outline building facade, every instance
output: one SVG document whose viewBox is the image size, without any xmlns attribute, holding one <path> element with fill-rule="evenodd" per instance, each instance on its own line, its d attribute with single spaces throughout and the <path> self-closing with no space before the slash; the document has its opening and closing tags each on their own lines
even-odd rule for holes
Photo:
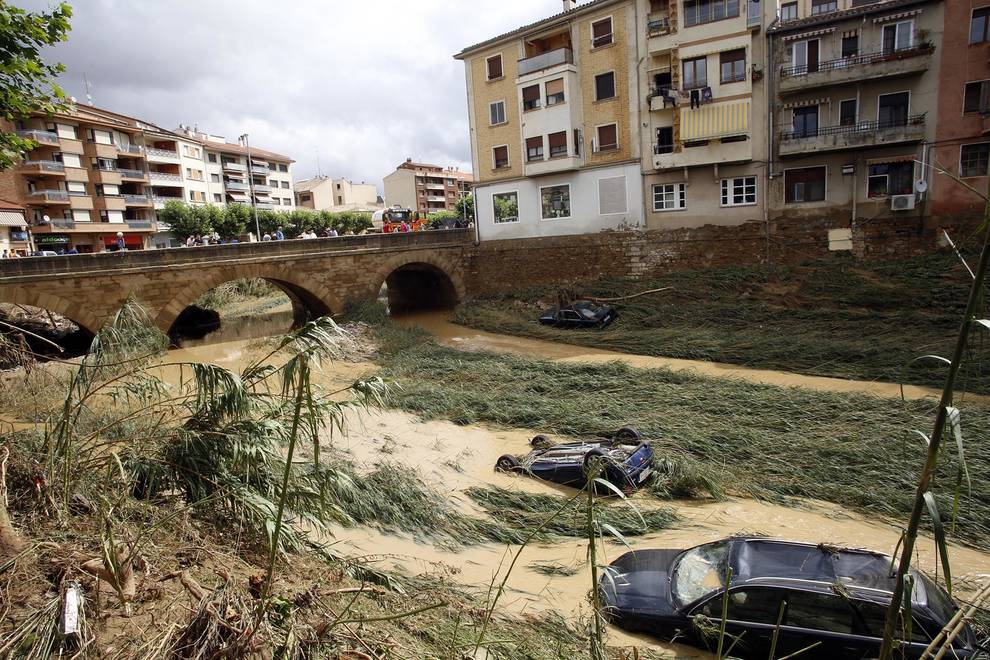
<svg viewBox="0 0 990 660">
<path fill-rule="evenodd" d="M 28 223 L 24 214 L 24 207 L 14 202 L 0 198 L 0 256 L 27 256 L 31 251 L 27 229 Z"/>
<path fill-rule="evenodd" d="M 415 162 L 408 157 L 395 171 L 384 178 L 384 203 L 389 206 L 399 206 L 428 214 L 443 211 L 455 211 L 458 198 L 471 194 L 473 179 L 472 173 L 462 172 L 453 168 Z"/>
<path fill-rule="evenodd" d="M 383 206 L 376 187 L 372 184 L 354 183 L 345 178 L 335 179 L 325 176 L 318 176 L 310 179 L 294 182 L 296 206 L 315 210 L 344 211 L 375 211 Z"/>
</svg>

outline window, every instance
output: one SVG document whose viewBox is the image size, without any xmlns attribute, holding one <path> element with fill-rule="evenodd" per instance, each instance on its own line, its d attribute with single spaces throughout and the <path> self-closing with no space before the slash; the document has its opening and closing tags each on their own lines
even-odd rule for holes
<svg viewBox="0 0 990 660">
<path fill-rule="evenodd" d="M 912 194 L 913 190 L 914 165 L 911 161 L 871 164 L 868 176 L 868 198 L 883 197 L 890 195 Z"/>
<path fill-rule="evenodd" d="M 780 8 L 780 20 L 783 21 L 795 20 L 798 16 L 798 3 L 796 2 L 791 2 L 783 3 Z"/>
<path fill-rule="evenodd" d="M 693 89 L 707 86 L 707 58 L 704 56 L 685 60 L 682 62 L 683 73 L 683 89 Z"/>
<path fill-rule="evenodd" d="M 838 8 L 837 0 L 812 0 L 811 13 L 813 15 L 835 12 Z"/>
<path fill-rule="evenodd" d="M 797 73 L 809 73 L 818 71 L 819 57 L 819 40 L 813 38 L 812 40 L 800 41 L 794 43 L 792 47 L 792 66 L 797 69 Z"/>
<path fill-rule="evenodd" d="M 300 201 L 302 202 L 306 202 L 311 201 L 311 194 L 309 193 L 304 193 L 300 194 Z"/>
<path fill-rule="evenodd" d="M 818 131 L 818 105 L 793 108 L 793 131 L 795 137 L 812 137 L 817 135 Z"/>
<path fill-rule="evenodd" d="M 987 112 L 990 111 L 990 81 L 979 81 L 975 82 L 966 83 L 964 90 L 964 100 L 963 113 Z"/>
<path fill-rule="evenodd" d="M 973 10 L 971 18 L 970 38 L 969 43 L 973 44 L 990 41 L 990 7 L 983 7 Z"/>
<path fill-rule="evenodd" d="M 337 200 L 338 205 L 342 205 L 343 203 L 343 197 L 338 195 Z"/>
<path fill-rule="evenodd" d="M 510 192 L 498 193 L 493 195 L 493 220 L 495 224 L 511 223 L 519 221 L 518 214 L 518 197 L 517 192 Z"/>
<path fill-rule="evenodd" d="M 962 145 L 960 151 L 960 177 L 971 177 L 986 176 L 988 173 L 988 159 L 990 159 L 990 143 L 982 143 L 978 144 Z"/>
<path fill-rule="evenodd" d="M 90 129 L 90 141 L 100 144 L 110 145 L 113 144 L 111 132 L 95 129 Z"/>
<path fill-rule="evenodd" d="M 827 170 L 826 166 L 785 170 L 784 176 L 785 182 L 785 203 L 796 203 L 820 201 L 824 201 L 826 197 L 826 178 Z"/>
<path fill-rule="evenodd" d="M 86 187 L 84 183 L 78 182 L 67 182 L 66 186 L 67 192 L 71 195 L 86 195 Z M 99 186 L 98 188 L 98 194 L 99 192 Z"/>
<path fill-rule="evenodd" d="M 218 193 L 214 193 L 213 196 L 213 201 L 216 203 L 221 203 L 222 201 L 222 195 Z"/>
<path fill-rule="evenodd" d="M 849 100 L 844 100 L 840 102 L 840 125 L 845 126 L 851 126 L 856 124 L 857 120 L 857 99 L 851 99 Z"/>
<path fill-rule="evenodd" d="M 188 145 L 184 145 L 184 152 L 186 156 L 194 158 L 200 158 L 200 149 L 197 147 L 193 147 Z"/>
<path fill-rule="evenodd" d="M 543 139 L 541 135 L 540 137 L 526 138 L 527 157 L 527 161 L 532 161 L 543 160 Z"/>
<path fill-rule="evenodd" d="M 203 181 L 203 174 L 202 170 L 194 169 L 190 168 L 186 168 L 186 175 L 188 179 L 199 181 Z"/>
<path fill-rule="evenodd" d="M 541 94 L 539 85 L 532 85 L 522 89 L 523 105 L 523 110 L 526 111 L 537 109 L 541 107 Z"/>
<path fill-rule="evenodd" d="M 838 633 L 852 634 L 852 611 L 848 604 L 840 597 L 832 594 L 805 592 L 790 592 L 787 597 L 788 603 L 786 625 L 820 631 L 826 631 Z"/>
<path fill-rule="evenodd" d="M 854 57 L 858 54 L 859 46 L 859 38 L 858 34 L 851 35 L 842 37 L 841 46 L 841 58 L 849 58 Z"/>
<path fill-rule="evenodd" d="M 72 210 L 72 219 L 76 222 L 91 222 L 91 216 L 90 211 L 86 210 Z"/>
<path fill-rule="evenodd" d="M 913 26 L 913 21 L 903 21 L 895 24 L 885 25 L 882 31 L 883 53 L 891 53 L 903 50 L 910 49 L 913 45 L 913 39 L 914 35 Z"/>
<path fill-rule="evenodd" d="M 81 168 L 82 166 L 81 160 L 79 156 L 75 154 L 62 154 L 62 160 L 64 167 Z"/>
<path fill-rule="evenodd" d="M 549 153 L 551 158 L 561 156 L 566 156 L 568 152 L 567 145 L 567 135 L 566 131 L 549 134 L 548 137 Z"/>
<path fill-rule="evenodd" d="M 290 183 L 287 181 L 281 181 L 281 188 L 284 189 L 290 189 Z"/>
<path fill-rule="evenodd" d="M 268 185 L 273 188 L 277 188 L 278 187 L 278 183 L 277 181 L 273 179 L 269 179 L 267 182 Z"/>
<path fill-rule="evenodd" d="M 598 48 L 613 43 L 612 17 L 609 17 L 595 22 L 591 23 L 592 37 L 592 48 Z"/>
<path fill-rule="evenodd" d="M 495 126 L 506 122 L 505 104 L 504 101 L 498 101 L 490 104 L 490 125 Z"/>
<path fill-rule="evenodd" d="M 778 619 L 783 596 L 782 592 L 776 589 L 760 588 L 748 588 L 729 592 L 726 616 L 727 620 L 775 625 Z M 699 610 L 710 618 L 721 620 L 723 598 L 721 594 L 716 597 L 708 600 Z"/>
<path fill-rule="evenodd" d="M 540 189 L 541 197 L 541 217 L 544 219 L 570 218 L 570 185 L 562 185 L 545 187 Z"/>
<path fill-rule="evenodd" d="M 119 186 L 112 184 L 102 184 L 97 187 L 97 194 L 100 196 L 120 196 L 120 191 Z"/>
<path fill-rule="evenodd" d="M 878 96 L 878 120 L 880 127 L 903 126 L 907 124 L 910 94 L 907 92 L 882 95 Z"/>
<path fill-rule="evenodd" d="M 206 197 L 205 192 L 201 191 L 190 191 L 189 193 L 190 201 L 194 202 L 205 203 L 206 201 Z"/>
<path fill-rule="evenodd" d="M 583 138 L 581 129 L 574 129 L 573 137 L 574 139 L 573 145 L 574 147 L 574 156 L 581 156 L 581 146 Z"/>
<path fill-rule="evenodd" d="M 279 164 L 278 167 L 278 171 L 285 173 L 289 172 L 289 168 L 288 164 Z"/>
<path fill-rule="evenodd" d="M 217 163 L 217 155 L 214 153 L 208 153 L 207 158 L 208 156 L 208 161 L 211 163 Z"/>
<path fill-rule="evenodd" d="M 615 76 L 614 72 L 608 72 L 595 76 L 595 84 L 596 100 L 599 101 L 616 97 L 615 84 Z"/>
<path fill-rule="evenodd" d="M 721 206 L 727 206 L 754 205 L 757 203 L 756 180 L 756 176 L 748 176 L 725 179 L 721 179 Z"/>
<path fill-rule="evenodd" d="M 486 59 L 487 76 L 488 81 L 499 79 L 503 76 L 502 59 L 501 54 L 490 57 Z"/>
<path fill-rule="evenodd" d="M 657 129 L 657 142 L 654 151 L 655 154 L 661 154 L 672 153 L 674 145 L 673 140 L 673 127 L 662 127 Z"/>
<path fill-rule="evenodd" d="M 720 83 L 726 83 L 737 82 L 745 80 L 746 59 L 745 48 L 720 53 Z"/>
<path fill-rule="evenodd" d="M 214 183 L 220 183 L 220 175 L 215 173 L 214 173 L 212 174 L 211 175 L 211 182 Z"/>
<path fill-rule="evenodd" d="M 676 210 L 682 210 L 686 208 L 686 185 L 683 183 L 674 183 L 670 184 L 658 184 L 653 186 L 653 210 L 656 212 Z"/>
<path fill-rule="evenodd" d="M 739 16 L 739 0 L 684 0 L 685 26 L 690 27 L 696 25 Z"/>
<path fill-rule="evenodd" d="M 565 102 L 564 87 L 564 82 L 562 78 L 549 81 L 545 84 L 546 100 L 546 104 L 548 107 L 563 103 Z"/>
<path fill-rule="evenodd" d="M 617 125 L 615 123 L 597 127 L 597 146 L 596 151 L 606 151 L 618 149 L 617 130 Z"/>
</svg>

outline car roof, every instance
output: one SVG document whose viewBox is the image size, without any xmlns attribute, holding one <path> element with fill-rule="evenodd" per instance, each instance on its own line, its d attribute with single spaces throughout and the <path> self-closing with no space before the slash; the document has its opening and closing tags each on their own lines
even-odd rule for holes
<svg viewBox="0 0 990 660">
<path fill-rule="evenodd" d="M 839 586 L 857 597 L 872 600 L 889 601 L 895 582 L 891 569 L 891 559 L 882 554 L 865 550 L 841 548 L 834 546 L 761 538 L 735 538 L 730 558 L 734 573 L 733 586 L 744 584 L 763 585 L 832 593 Z M 912 601 L 922 607 L 928 604 L 922 580 L 916 580 Z"/>
</svg>

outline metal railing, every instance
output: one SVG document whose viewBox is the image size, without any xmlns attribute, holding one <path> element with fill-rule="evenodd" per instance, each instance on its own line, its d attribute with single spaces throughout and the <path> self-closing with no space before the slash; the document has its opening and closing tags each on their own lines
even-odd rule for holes
<svg viewBox="0 0 990 660">
<path fill-rule="evenodd" d="M 69 202 L 69 195 L 67 191 L 49 190 L 42 190 L 38 191 L 30 192 L 29 196 L 33 198 L 40 198 L 48 201 Z"/>
<path fill-rule="evenodd" d="M 177 174 L 166 173 L 162 172 L 150 171 L 148 176 L 153 180 L 164 181 L 181 182 L 182 180 L 181 176 Z"/>
<path fill-rule="evenodd" d="M 674 148 L 674 144 L 665 144 L 653 143 L 653 151 L 654 155 L 659 155 L 673 153 Z"/>
<path fill-rule="evenodd" d="M 573 62 L 573 56 L 571 48 L 558 48 L 558 49 L 545 52 L 532 57 L 519 60 L 518 65 L 518 75 L 521 76 L 555 66 L 562 64 L 569 64 Z"/>
<path fill-rule="evenodd" d="M 271 186 L 263 184 L 254 184 L 253 188 L 255 193 L 270 193 L 272 189 Z"/>
<path fill-rule="evenodd" d="M 248 191 L 250 188 L 249 184 L 239 182 L 229 181 L 224 184 L 226 189 L 231 190 L 244 191 Z"/>
<path fill-rule="evenodd" d="M 32 160 L 23 162 L 24 167 L 35 167 L 43 171 L 50 172 L 65 172 L 65 167 L 62 162 L 45 160 Z"/>
<path fill-rule="evenodd" d="M 119 169 L 117 170 L 123 178 L 128 178 L 145 179 L 147 174 L 142 170 L 123 169 Z"/>
<path fill-rule="evenodd" d="M 18 136 L 27 138 L 40 143 L 59 145 L 59 137 L 56 132 L 28 129 L 15 131 Z"/>
<path fill-rule="evenodd" d="M 125 222 L 129 228 L 134 229 L 152 229 L 154 225 L 153 221 L 149 220 L 139 219 L 131 219 L 125 218 Z"/>
<path fill-rule="evenodd" d="M 873 64 L 921 55 L 932 51 L 935 47 L 929 42 L 921 42 L 905 48 L 888 50 L 883 50 L 830 60 L 820 61 L 815 69 L 809 70 L 808 65 L 794 66 L 781 69 L 781 77 L 793 77 L 805 75 L 812 73 L 845 69 L 866 64 Z"/>
<path fill-rule="evenodd" d="M 146 149 L 146 154 L 149 156 L 156 156 L 177 159 L 180 157 L 177 151 L 165 150 L 166 149 L 152 148 L 150 147 Z"/>
<path fill-rule="evenodd" d="M 794 140 L 814 138 L 823 136 L 856 133 L 874 133 L 881 131 L 912 126 L 924 126 L 926 117 L 925 112 L 901 119 L 878 121 L 859 121 L 854 123 L 820 127 L 797 131 L 781 132 L 781 140 Z"/>
<path fill-rule="evenodd" d="M 262 202 L 255 203 L 256 208 L 260 210 L 273 210 L 275 204 Z"/>
<path fill-rule="evenodd" d="M 149 202 L 149 198 L 145 195 L 127 194 L 122 195 L 125 204 L 136 205 L 145 205 Z"/>
<path fill-rule="evenodd" d="M 268 176 L 271 172 L 270 168 L 252 165 L 250 169 L 252 175 L 263 175 Z"/>
<path fill-rule="evenodd" d="M 648 36 L 654 36 L 668 34 L 671 32 L 671 22 L 668 15 L 653 14 L 648 17 L 647 24 L 647 32 Z"/>
<path fill-rule="evenodd" d="M 222 168 L 228 170 L 240 171 L 242 172 L 246 170 L 246 166 L 245 165 L 235 161 L 223 161 L 222 164 Z"/>
<path fill-rule="evenodd" d="M 74 220 L 61 218 L 56 218 L 51 220 L 51 226 L 62 229 L 76 229 L 76 223 Z"/>
<path fill-rule="evenodd" d="M 126 145 L 116 144 L 117 151 L 122 153 L 129 154 L 143 154 L 143 149 L 140 145 L 130 144 Z"/>
</svg>

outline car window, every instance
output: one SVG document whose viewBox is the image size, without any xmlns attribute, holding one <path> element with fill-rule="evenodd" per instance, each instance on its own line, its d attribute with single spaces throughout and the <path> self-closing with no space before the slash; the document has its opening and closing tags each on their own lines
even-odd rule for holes
<svg viewBox="0 0 990 660">
<path fill-rule="evenodd" d="M 857 630 L 858 634 L 874 637 L 882 637 L 886 616 L 887 605 L 872 602 L 858 601 L 852 601 L 853 607 L 861 617 L 862 622 L 862 630 Z M 931 641 L 931 636 L 925 628 L 938 628 L 934 623 L 920 620 L 915 615 L 912 627 L 911 641 L 926 644 Z"/>
<path fill-rule="evenodd" d="M 724 585 L 728 566 L 728 555 L 729 545 L 725 542 L 718 542 L 699 546 L 687 551 L 682 555 L 673 571 L 673 588 L 674 594 L 681 604 L 688 604 L 716 591 Z"/>
<path fill-rule="evenodd" d="M 852 618 L 852 611 L 848 603 L 837 595 L 820 593 L 792 591 L 788 595 L 788 608 L 786 616 L 787 625 L 809 629 L 848 634 L 853 633 Z"/>
<path fill-rule="evenodd" d="M 727 620 L 775 625 L 777 621 L 783 593 L 779 590 L 764 588 L 750 588 L 730 591 L 727 609 Z M 723 600 L 721 593 L 705 603 L 700 610 L 708 617 L 714 619 L 721 619 L 721 615 Z"/>
<path fill-rule="evenodd" d="M 568 310 L 563 312 L 563 318 L 570 320 L 579 320 L 579 316 L 576 312 Z"/>
</svg>

